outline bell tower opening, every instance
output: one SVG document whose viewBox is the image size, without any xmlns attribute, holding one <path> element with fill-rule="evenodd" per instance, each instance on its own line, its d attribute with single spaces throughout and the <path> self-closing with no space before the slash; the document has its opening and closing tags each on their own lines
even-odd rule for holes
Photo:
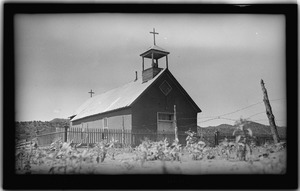
<svg viewBox="0 0 300 191">
<path fill-rule="evenodd" d="M 149 80 L 154 78 L 163 68 L 159 68 L 158 64 L 158 60 L 164 57 L 166 57 L 166 68 L 168 68 L 168 56 L 169 52 L 156 45 L 155 39 L 155 35 L 160 33 L 155 32 L 155 28 L 153 28 L 153 32 L 149 32 L 152 34 L 153 34 L 154 41 L 154 45 L 150 47 L 150 48 L 140 55 L 142 58 L 142 77 L 143 83 L 148 81 Z M 145 69 L 145 58 L 149 59 L 151 63 L 151 65 L 150 67 Z"/>
</svg>

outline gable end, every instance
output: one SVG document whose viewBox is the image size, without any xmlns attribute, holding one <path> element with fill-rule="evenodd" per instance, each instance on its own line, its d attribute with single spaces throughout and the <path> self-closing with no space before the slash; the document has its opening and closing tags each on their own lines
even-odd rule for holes
<svg viewBox="0 0 300 191">
<path fill-rule="evenodd" d="M 187 99 L 192 106 L 198 113 L 203 111 L 198 107 L 198 106 L 189 95 L 185 90 L 179 83 L 176 79 L 171 73 L 168 69 L 166 75 L 168 75 L 168 76 L 173 82 L 180 91 Z"/>
</svg>

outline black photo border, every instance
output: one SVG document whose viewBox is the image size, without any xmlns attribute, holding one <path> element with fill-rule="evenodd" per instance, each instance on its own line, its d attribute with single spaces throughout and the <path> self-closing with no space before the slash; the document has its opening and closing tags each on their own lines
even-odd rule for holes
<svg viewBox="0 0 300 191">
<path fill-rule="evenodd" d="M 6 2 L 3 6 L 4 13 L 3 26 L 3 116 L 2 137 L 3 143 L 2 148 L 3 164 L 2 185 L 4 189 L 298 189 L 298 120 L 298 83 L 297 79 L 298 75 L 298 13 L 297 4 L 249 4 L 245 5 L 231 4 L 225 4 L 153 3 L 83 3 L 20 3 Z M 170 13 L 217 14 L 263 14 L 274 15 L 278 14 L 285 15 L 286 21 L 286 60 L 287 114 L 287 167 L 286 174 L 278 175 L 179 175 L 19 175 L 15 174 L 15 126 L 15 73 L 14 30 L 14 15 L 19 13 L 30 14 L 80 13 L 160 13 L 165 14 Z"/>
</svg>

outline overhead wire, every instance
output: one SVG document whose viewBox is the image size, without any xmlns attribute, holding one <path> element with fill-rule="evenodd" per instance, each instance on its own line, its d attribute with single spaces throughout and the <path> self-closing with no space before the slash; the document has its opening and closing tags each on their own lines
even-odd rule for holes
<svg viewBox="0 0 300 191">
<path fill-rule="evenodd" d="M 252 104 L 246 107 L 244 107 L 235 111 L 231 112 L 221 115 L 219 115 L 220 117 L 231 114 L 241 111 L 254 106 L 262 103 L 262 101 L 258 102 L 254 104 Z"/>
<path fill-rule="evenodd" d="M 211 118 L 203 121 L 198 122 L 201 123 L 202 123 L 214 120 L 220 119 L 227 120 L 235 121 L 238 119 L 226 118 L 222 116 L 224 116 L 238 112 L 249 108 L 262 103 L 264 102 L 262 101 L 255 103 L 239 109 L 235 110 L 234 111 L 223 114 L 216 116 L 204 117 L 198 118 L 178 118 L 177 121 L 180 120 L 196 119 L 200 119 L 209 118 Z M 262 112 L 256 113 L 246 118 L 247 120 L 251 119 L 251 117 L 264 113 L 266 112 L 264 111 Z M 141 126 L 150 126 L 157 125 L 157 123 L 152 123 L 154 124 L 144 124 Z M 284 98 L 280 98 L 278 99 L 268 100 L 271 101 L 276 101 L 286 99 Z M 180 127 L 184 127 L 188 126 L 195 125 L 195 123 L 190 123 L 192 124 L 188 124 Z M 249 120 L 254 122 L 256 121 L 263 120 L 269 120 L 267 119 L 260 119 L 256 120 Z M 277 121 L 284 121 L 282 120 L 274 120 Z M 198 125 L 197 123 L 196 125 Z"/>
<path fill-rule="evenodd" d="M 252 115 L 246 118 L 246 119 L 250 119 L 250 118 L 259 114 L 265 113 L 267 111 L 262 111 L 264 112 L 260 112 Z"/>
<path fill-rule="evenodd" d="M 200 123 L 201 123 L 217 119 L 219 119 L 224 116 L 238 112 L 249 108 L 262 103 L 262 101 L 255 103 L 245 107 L 239 109 L 231 112 L 219 115 L 212 118 L 204 121 L 200 121 Z"/>
<path fill-rule="evenodd" d="M 210 120 L 217 119 L 218 119 L 223 116 L 228 115 L 244 110 L 259 104 L 265 103 L 262 101 L 260 101 L 256 103 L 250 105 L 236 110 L 231 112 L 227 113 L 212 117 L 212 119 Z M 270 100 L 268 101 L 274 101 L 283 100 L 286 98 L 280 98 L 276 99 Z M 266 111 L 258 113 L 257 113 L 247 118 L 249 118 L 259 114 L 263 113 Z M 204 120 L 206 121 L 202 121 L 202 122 L 211 121 L 209 120 Z M 205 118 L 209 118 L 210 117 L 206 117 Z M 203 116 L 202 120 L 204 118 L 204 117 Z M 200 119 L 199 117 L 198 119 Z"/>
</svg>

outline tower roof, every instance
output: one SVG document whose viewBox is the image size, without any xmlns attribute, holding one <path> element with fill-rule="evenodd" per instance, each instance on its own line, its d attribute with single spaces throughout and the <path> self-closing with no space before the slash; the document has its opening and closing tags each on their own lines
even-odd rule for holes
<svg viewBox="0 0 300 191">
<path fill-rule="evenodd" d="M 160 58 L 165 56 L 169 54 L 170 52 L 167 51 L 160 47 L 156 45 L 152 45 L 154 46 L 149 47 L 144 53 L 140 54 L 140 56 L 148 58 L 152 58 L 152 52 L 153 54 L 153 58 L 156 59 L 160 59 Z"/>
</svg>

